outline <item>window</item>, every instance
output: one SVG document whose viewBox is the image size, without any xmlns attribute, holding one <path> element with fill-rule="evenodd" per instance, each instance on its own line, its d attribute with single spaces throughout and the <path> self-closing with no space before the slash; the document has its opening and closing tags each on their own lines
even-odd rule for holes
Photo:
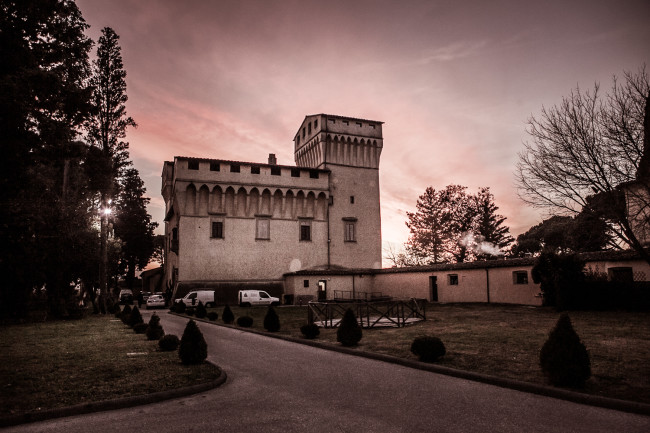
<svg viewBox="0 0 650 433">
<path fill-rule="evenodd" d="M 319 177 L 319 172 L 315 170 L 310 170 L 309 174 L 310 178 L 314 179 L 318 179 Z"/>
<path fill-rule="evenodd" d="M 355 202 L 355 198 L 354 196 L 350 196 L 350 204 L 354 204 Z"/>
<path fill-rule="evenodd" d="M 298 168 L 292 168 L 291 171 L 291 177 L 300 177 L 300 169 Z"/>
<path fill-rule="evenodd" d="M 373 124 L 369 124 L 369 126 L 371 129 L 375 129 L 375 125 Z"/>
<path fill-rule="evenodd" d="M 309 281 L 307 278 L 305 281 L 304 279 L 303 286 L 304 288 L 308 288 L 309 286 Z"/>
<path fill-rule="evenodd" d="M 519 285 L 523 285 L 528 284 L 528 276 L 527 271 L 514 271 L 513 274 L 513 284 Z"/>
<path fill-rule="evenodd" d="M 305 129 L 303 126 L 302 131 L 302 136 L 304 139 L 306 134 L 305 133 Z"/>
<path fill-rule="evenodd" d="M 254 166 L 256 165 L 252 166 L 251 167 L 251 174 L 260 174 L 260 166 Z"/>
<path fill-rule="evenodd" d="M 191 170 L 199 170 L 199 162 L 194 160 L 190 160 L 189 162 L 188 160 L 188 169 Z"/>
<path fill-rule="evenodd" d="M 210 165 L 210 171 L 220 171 L 220 163 L 216 162 L 211 162 Z"/>
<path fill-rule="evenodd" d="M 240 171 L 240 165 L 238 164 L 231 164 L 230 167 L 230 172 L 234 172 L 239 173 Z"/>
<path fill-rule="evenodd" d="M 315 130 L 318 126 L 318 119 L 315 119 L 314 122 L 314 128 Z"/>
<path fill-rule="evenodd" d="M 212 221 L 211 230 L 211 237 L 214 238 L 223 238 L 223 221 Z"/>
<path fill-rule="evenodd" d="M 330 119 L 332 118 L 328 119 L 330 123 L 335 124 L 335 119 Z"/>
<path fill-rule="evenodd" d="M 344 224 L 344 241 L 347 242 L 356 242 L 356 222 L 354 221 L 345 221 Z"/>
<path fill-rule="evenodd" d="M 312 126 L 311 122 L 309 122 L 308 127 L 308 134 L 311 134 L 311 124 Z"/>
<path fill-rule="evenodd" d="M 356 122 L 356 125 L 360 127 L 362 127 L 362 123 L 360 122 Z"/>
<path fill-rule="evenodd" d="M 278 176 L 282 175 L 281 174 L 281 168 L 276 166 L 272 166 L 271 169 L 271 175 Z"/>
<path fill-rule="evenodd" d="M 458 285 L 459 283 L 458 275 L 456 274 L 448 274 L 448 284 L 451 285 Z"/>
<path fill-rule="evenodd" d="M 308 221 L 301 221 L 300 224 L 300 241 L 311 241 L 311 223 Z"/>
<path fill-rule="evenodd" d="M 256 239 L 266 240 L 270 240 L 270 219 L 256 219 Z"/>
</svg>

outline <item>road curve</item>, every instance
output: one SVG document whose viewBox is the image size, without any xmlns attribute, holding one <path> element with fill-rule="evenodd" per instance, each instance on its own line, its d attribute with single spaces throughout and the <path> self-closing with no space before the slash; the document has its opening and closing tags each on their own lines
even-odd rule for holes
<svg viewBox="0 0 650 433">
<path fill-rule="evenodd" d="M 179 432 L 352 432 L 605 432 L 650 432 L 650 417 L 583 405 L 408 368 L 383 362 L 315 348 L 205 323 L 199 323 L 208 344 L 209 358 L 228 373 L 228 382 L 217 389 L 189 397 L 144 406 L 59 419 L 9 428 L 6 432 L 58 432 L 73 433 L 131 431 L 142 433 Z M 159 312 L 165 332 L 181 336 L 187 319 Z"/>
</svg>

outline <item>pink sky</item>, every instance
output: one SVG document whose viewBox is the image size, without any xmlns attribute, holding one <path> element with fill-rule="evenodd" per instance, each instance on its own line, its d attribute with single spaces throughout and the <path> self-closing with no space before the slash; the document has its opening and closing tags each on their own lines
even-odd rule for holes
<svg viewBox="0 0 650 433">
<path fill-rule="evenodd" d="M 526 120 L 544 107 L 556 104 L 577 85 L 590 89 L 596 81 L 608 90 L 612 76 L 650 63 L 650 4 L 649 0 L 527 1 L 320 1 L 76 0 L 90 28 L 87 34 L 96 41 L 103 26 L 111 26 L 119 35 L 127 77 L 129 101 L 126 109 L 140 126 L 128 132 L 132 159 L 144 180 L 151 200 L 149 212 L 163 227 L 164 203 L 160 194 L 162 163 L 177 155 L 259 162 L 266 162 L 268 153 L 276 153 L 279 164 L 294 164 L 292 139 L 306 114 L 326 113 L 384 121 L 384 144 L 380 167 L 382 239 L 398 248 L 407 240 L 406 211 L 414 211 L 416 200 L 428 185 L 440 190 L 449 184 L 462 184 L 474 192 L 481 186 L 489 186 L 512 234 L 517 236 L 547 216 L 525 205 L 517 196 L 513 175 L 522 143 L 527 141 Z"/>
</svg>

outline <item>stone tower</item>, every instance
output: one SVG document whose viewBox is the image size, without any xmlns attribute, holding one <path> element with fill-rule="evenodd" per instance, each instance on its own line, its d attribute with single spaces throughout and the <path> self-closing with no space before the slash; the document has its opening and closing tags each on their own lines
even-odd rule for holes
<svg viewBox="0 0 650 433">
<path fill-rule="evenodd" d="M 382 130 L 383 122 L 324 114 L 307 115 L 294 138 L 295 161 L 297 166 L 330 170 L 329 187 L 330 192 L 328 212 L 328 267 L 333 268 L 381 268 L 382 253 L 379 178 L 378 173 L 380 156 L 383 145 Z"/>
</svg>

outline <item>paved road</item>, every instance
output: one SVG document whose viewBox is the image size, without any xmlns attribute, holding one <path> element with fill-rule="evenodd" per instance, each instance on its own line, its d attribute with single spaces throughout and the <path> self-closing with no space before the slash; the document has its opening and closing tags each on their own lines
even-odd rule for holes
<svg viewBox="0 0 650 433">
<path fill-rule="evenodd" d="M 150 432 L 284 432 L 582 432 L 649 432 L 650 417 L 591 407 L 511 390 L 319 349 L 203 323 L 201 327 L 208 344 L 210 360 L 223 367 L 228 375 L 228 382 L 217 389 L 191 397 L 127 409 L 86 415 L 20 426 L 6 430 L 13 432 L 37 432 L 94 433 L 119 431 Z M 162 323 L 166 332 L 181 335 L 187 320 L 161 313 Z"/>
</svg>

